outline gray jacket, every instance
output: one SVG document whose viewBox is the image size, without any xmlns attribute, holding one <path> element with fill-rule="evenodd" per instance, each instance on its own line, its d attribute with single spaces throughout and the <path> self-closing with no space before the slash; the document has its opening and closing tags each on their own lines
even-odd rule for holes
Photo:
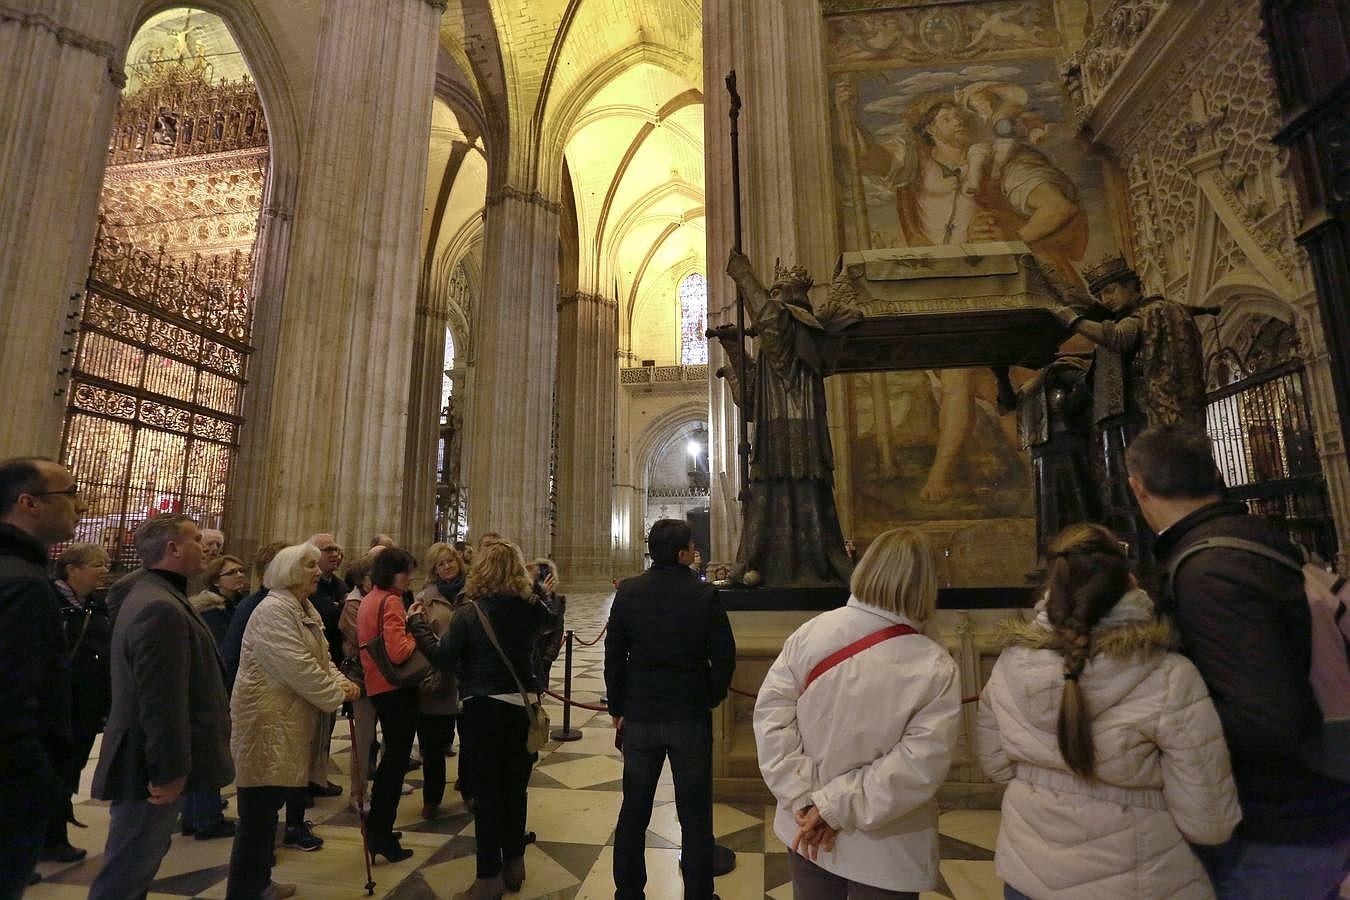
<svg viewBox="0 0 1350 900">
<path fill-rule="evenodd" d="M 190 604 L 184 590 L 166 573 L 150 570 L 135 583 L 122 605 L 115 622 L 111 650 L 112 704 L 92 788 L 94 798 L 122 802 L 147 798 L 147 783 L 165 784 L 187 774 L 187 789 L 223 787 L 234 779 L 229 750 L 230 721 L 222 661 L 209 628 Z"/>
</svg>

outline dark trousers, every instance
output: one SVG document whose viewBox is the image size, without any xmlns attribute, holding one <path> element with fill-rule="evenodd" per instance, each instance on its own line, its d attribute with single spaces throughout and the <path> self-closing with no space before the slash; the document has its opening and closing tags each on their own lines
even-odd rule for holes
<svg viewBox="0 0 1350 900">
<path fill-rule="evenodd" d="M 524 852 L 528 780 L 536 756 L 526 749 L 530 718 L 523 707 L 487 697 L 474 697 L 466 700 L 460 718 L 461 758 L 472 770 L 477 863 L 477 878 L 492 878 L 502 871 L 504 861 L 522 856 Z"/>
<path fill-rule="evenodd" d="M 217 789 L 199 789 L 184 793 L 183 827 L 199 832 L 215 827 L 224 818 L 221 806 L 221 792 Z"/>
<path fill-rule="evenodd" d="M 271 881 L 272 860 L 278 811 L 294 794 L 295 788 L 278 786 L 239 787 L 236 798 L 238 821 L 230 861 L 227 891 L 227 900 L 258 900 Z"/>
<path fill-rule="evenodd" d="M 798 853 L 789 852 L 789 863 L 792 879 L 794 900 L 875 900 L 918 900 L 918 892 L 893 891 L 857 882 L 832 873 L 816 865 Z"/>
<path fill-rule="evenodd" d="M 369 814 L 367 818 L 367 832 L 372 843 L 380 844 L 392 842 L 392 832 L 404 778 L 410 756 L 418 716 L 417 707 L 418 698 L 415 689 L 397 689 L 393 691 L 377 694 L 371 697 L 383 735 L 383 749 L 374 780 Z"/>
<path fill-rule="evenodd" d="M 615 833 L 614 854 L 614 878 L 617 900 L 639 900 L 644 897 L 646 874 L 644 853 L 646 830 L 650 820 L 655 791 L 666 759 L 670 760 L 674 783 L 676 807 L 682 833 L 682 861 L 685 900 L 708 900 L 713 894 L 712 768 L 711 714 L 698 719 L 669 722 L 624 722 L 623 760 L 623 801 Z"/>
<path fill-rule="evenodd" d="M 182 797 L 165 805 L 152 804 L 147 801 L 114 802 L 111 807 L 109 828 L 102 867 L 94 881 L 89 894 L 90 900 L 136 900 L 145 898 L 162 861 L 170 846 L 173 830 L 182 806 Z"/>
<path fill-rule="evenodd" d="M 69 818 L 74 814 L 70 795 L 78 792 L 81 774 L 88 761 L 98 731 L 84 730 L 76 727 L 70 756 L 62 774 L 66 784 L 66 794 L 63 807 L 49 817 L 44 845 L 53 848 L 69 844 L 67 827 Z"/>
<path fill-rule="evenodd" d="M 445 750 L 453 742 L 454 726 L 454 716 L 419 714 L 416 727 L 417 737 L 422 756 L 423 786 L 423 803 L 430 805 L 438 805 L 442 802 L 446 786 L 446 763 Z"/>
</svg>

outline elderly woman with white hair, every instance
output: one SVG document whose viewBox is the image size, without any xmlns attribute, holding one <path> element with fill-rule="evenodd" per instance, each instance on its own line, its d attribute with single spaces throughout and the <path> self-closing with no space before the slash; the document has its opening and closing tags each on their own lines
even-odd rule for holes
<svg viewBox="0 0 1350 900">
<path fill-rule="evenodd" d="M 936 572 L 929 543 L 919 532 L 896 529 L 881 534 L 870 545 L 852 573 L 848 605 L 816 616 L 792 633 L 766 676 L 755 703 L 753 721 L 760 770 L 777 803 L 774 832 L 788 846 L 794 897 L 800 900 L 830 900 L 842 897 L 917 898 L 919 892 L 933 890 L 939 873 L 936 793 L 947 774 L 958 724 L 959 686 L 956 665 L 945 648 L 921 633 L 936 606 Z"/>
<path fill-rule="evenodd" d="M 355 699 L 361 691 L 332 664 L 321 618 L 309 600 L 319 580 L 319 550 L 309 543 L 283 548 L 267 567 L 262 582 L 268 592 L 246 625 L 231 703 L 231 751 L 235 763 L 239 822 L 231 857 L 227 895 L 230 900 L 253 900 L 275 893 L 270 881 L 272 849 L 278 811 L 293 790 L 327 779 L 327 741 L 322 729 L 345 700 Z M 286 845 L 315 850 L 320 843 L 302 820 L 287 823 Z"/>
</svg>

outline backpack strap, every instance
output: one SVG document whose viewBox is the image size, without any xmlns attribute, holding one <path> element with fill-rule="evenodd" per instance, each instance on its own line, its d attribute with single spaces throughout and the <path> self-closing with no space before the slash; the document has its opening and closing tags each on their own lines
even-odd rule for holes
<svg viewBox="0 0 1350 900">
<path fill-rule="evenodd" d="M 1301 563 L 1287 555 L 1258 542 L 1238 538 L 1214 537 L 1201 540 L 1189 545 L 1172 561 L 1168 571 L 1168 591 L 1174 592 L 1176 576 L 1184 562 L 1202 551 L 1213 549 L 1231 549 L 1258 555 L 1290 569 L 1302 578 L 1303 574 L 1303 567 Z"/>
<path fill-rule="evenodd" d="M 802 688 L 803 693 L 813 682 L 834 667 L 855 655 L 877 644 L 898 636 L 919 634 L 914 628 L 904 624 L 895 624 L 864 636 L 828 656 L 819 662 L 809 673 Z"/>
</svg>

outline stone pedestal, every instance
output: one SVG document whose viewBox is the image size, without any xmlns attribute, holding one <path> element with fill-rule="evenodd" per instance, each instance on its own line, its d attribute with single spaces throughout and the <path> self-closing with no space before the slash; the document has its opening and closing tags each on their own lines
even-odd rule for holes
<svg viewBox="0 0 1350 900">
<path fill-rule="evenodd" d="M 549 460 L 557 342 L 557 285 L 559 205 L 537 193 L 527 194 L 507 186 L 491 193 L 487 199 L 481 299 L 474 304 L 474 383 L 469 395 L 464 448 L 470 539 L 494 530 L 517 542 L 528 558 L 550 552 Z"/>
<path fill-rule="evenodd" d="M 809 611 L 729 611 L 737 646 L 737 664 L 729 697 L 714 713 L 714 796 L 721 801 L 775 802 L 760 776 L 752 726 L 754 699 L 764 678 L 791 632 L 818 613 Z M 938 610 L 927 631 L 948 648 L 958 664 L 962 697 L 973 697 L 982 689 L 1000 652 L 993 640 L 993 629 L 1003 619 L 1024 614 L 1020 609 Z M 972 701 L 962 705 L 960 729 L 949 776 L 937 797 L 944 808 L 999 808 L 1003 788 L 985 779 L 973 750 L 977 707 Z"/>
<path fill-rule="evenodd" d="M 580 292 L 559 300 L 559 360 L 571 360 L 558 370 L 557 507 L 553 551 L 568 586 L 607 587 L 612 576 L 614 453 L 616 401 L 618 389 L 617 344 L 618 318 L 617 301 L 598 294 Z"/>
<path fill-rule="evenodd" d="M 274 377 L 255 408 L 266 411 L 246 427 L 259 430 L 241 453 L 235 485 L 257 498 L 230 523 L 233 531 L 253 540 L 299 540 L 318 530 L 332 531 L 353 550 L 362 549 L 371 533 L 398 530 L 405 499 L 404 462 L 421 225 L 439 17 L 444 5 L 418 0 L 382 0 L 378 2 L 325 4 L 315 82 L 295 213 L 284 299 L 278 320 Z"/>
<path fill-rule="evenodd" d="M 0 383 L 8 387 L 0 396 L 0 457 L 37 454 L 55 457 L 59 451 L 69 366 L 94 236 L 99 192 L 106 160 L 107 139 L 120 88 L 124 84 L 121 4 L 78 0 L 21 0 L 0 4 L 0 219 L 8 228 L 0 247 L 0 336 L 5 346 L 0 358 Z"/>
</svg>

